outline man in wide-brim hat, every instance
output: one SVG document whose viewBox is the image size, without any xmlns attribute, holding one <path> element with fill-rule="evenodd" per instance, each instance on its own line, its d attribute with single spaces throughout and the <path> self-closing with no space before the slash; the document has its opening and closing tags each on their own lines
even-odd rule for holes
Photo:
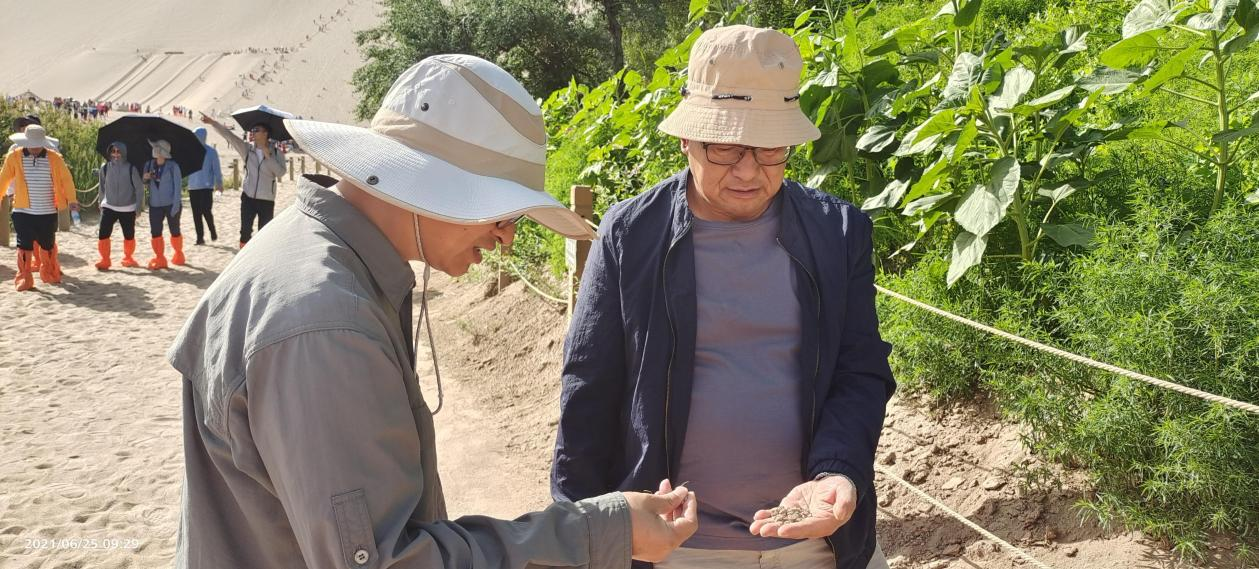
<svg viewBox="0 0 1259 569">
<path fill-rule="evenodd" d="M 703 491 L 698 532 L 663 563 L 662 567 L 739 569 L 760 567 L 861 569 L 887 566 L 875 537 L 874 457 L 887 403 L 895 386 L 887 360 L 891 347 L 880 339 L 875 309 L 870 219 L 851 203 L 784 178 L 794 148 L 818 138 L 820 132 L 798 107 L 802 59 L 792 38 L 773 30 L 734 26 L 707 30 L 693 43 L 682 101 L 658 128 L 677 138 L 690 166 L 651 189 L 612 208 L 603 216 L 600 239 L 589 255 L 566 345 L 559 429 L 552 477 L 553 495 L 559 499 L 579 499 L 617 489 L 645 488 L 657 479 L 686 480 Z"/>
<path fill-rule="evenodd" d="M 282 213 L 240 253 L 200 300 L 168 355 L 183 378 L 186 481 L 176 566 L 195 568 L 523 567 L 543 566 L 623 568 L 634 558 L 656 562 L 692 534 L 697 524 L 695 496 L 684 489 L 663 495 L 612 492 L 581 501 L 560 503 L 512 522 L 476 516 L 447 520 L 436 458 L 432 413 L 420 390 L 415 366 L 419 332 L 411 329 L 415 274 L 407 261 L 424 261 L 426 286 L 429 267 L 456 276 L 481 260 L 481 252 L 513 241 L 516 221 L 524 215 L 570 238 L 590 237 L 587 224 L 543 190 L 545 138 L 540 108 L 516 80 L 495 65 L 471 56 L 445 55 L 426 58 L 400 75 L 369 128 L 290 119 L 285 125 L 304 149 L 341 177 L 306 176 L 295 205 Z M 420 299 L 421 320 L 428 305 Z"/>
</svg>

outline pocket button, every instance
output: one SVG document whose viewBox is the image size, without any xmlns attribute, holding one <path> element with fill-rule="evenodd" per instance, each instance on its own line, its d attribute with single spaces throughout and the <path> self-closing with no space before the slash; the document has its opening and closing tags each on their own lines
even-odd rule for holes
<svg viewBox="0 0 1259 569">
<path fill-rule="evenodd" d="M 364 549 L 358 549 L 354 554 L 354 562 L 361 566 L 366 565 L 370 558 L 369 553 Z"/>
</svg>

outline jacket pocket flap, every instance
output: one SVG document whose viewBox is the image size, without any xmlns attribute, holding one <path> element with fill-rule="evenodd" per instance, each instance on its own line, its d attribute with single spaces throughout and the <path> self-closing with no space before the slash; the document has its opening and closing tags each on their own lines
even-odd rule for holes
<svg viewBox="0 0 1259 569">
<path fill-rule="evenodd" d="M 378 556 L 364 490 L 359 489 L 337 495 L 332 498 L 332 505 L 343 557 L 346 569 L 361 569 L 378 566 Z"/>
</svg>

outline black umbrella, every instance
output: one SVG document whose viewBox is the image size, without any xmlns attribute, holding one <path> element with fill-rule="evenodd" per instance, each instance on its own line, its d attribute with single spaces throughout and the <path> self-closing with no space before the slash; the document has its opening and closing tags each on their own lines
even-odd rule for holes
<svg viewBox="0 0 1259 569">
<path fill-rule="evenodd" d="M 268 128 L 270 140 L 280 142 L 293 139 L 284 126 L 283 120 L 297 118 L 293 114 L 269 107 L 264 104 L 237 110 L 232 113 L 232 117 L 247 131 L 256 125 L 261 124 Z"/>
<path fill-rule="evenodd" d="M 142 171 L 145 163 L 152 158 L 152 150 L 148 141 L 165 140 L 171 144 L 171 159 L 178 164 L 184 177 L 202 169 L 206 152 L 204 146 L 192 131 L 176 123 L 156 115 L 127 115 L 119 118 L 98 130 L 96 149 L 107 161 L 109 157 L 109 147 L 116 142 L 121 142 L 127 146 L 127 161 Z"/>
</svg>

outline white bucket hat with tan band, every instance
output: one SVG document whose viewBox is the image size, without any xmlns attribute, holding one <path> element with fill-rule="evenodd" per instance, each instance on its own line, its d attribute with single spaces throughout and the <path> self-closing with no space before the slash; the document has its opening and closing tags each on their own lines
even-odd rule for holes
<svg viewBox="0 0 1259 569">
<path fill-rule="evenodd" d="M 8 138 L 14 145 L 25 148 L 47 148 L 56 151 L 59 147 L 59 140 L 53 137 L 47 135 L 45 128 L 41 125 L 37 124 L 31 124 L 26 127 L 22 133 L 15 133 Z"/>
<path fill-rule="evenodd" d="M 286 128 L 301 148 L 341 176 L 379 198 L 421 215 L 464 224 L 495 222 L 524 215 L 569 238 L 595 238 L 589 224 L 544 191 L 546 139 L 541 110 L 521 84 L 499 66 L 469 55 L 436 55 L 423 60 L 402 73 L 385 96 L 369 128 L 302 120 L 285 119 Z"/>
<path fill-rule="evenodd" d="M 675 137 L 702 142 L 742 145 L 767 148 L 792 146 L 819 139 L 820 131 L 799 108 L 799 85 L 803 64 L 798 47 L 790 37 L 775 30 L 736 25 L 706 30 L 693 44 L 688 65 L 688 79 L 681 103 L 659 126 L 660 130 Z"/>
</svg>

